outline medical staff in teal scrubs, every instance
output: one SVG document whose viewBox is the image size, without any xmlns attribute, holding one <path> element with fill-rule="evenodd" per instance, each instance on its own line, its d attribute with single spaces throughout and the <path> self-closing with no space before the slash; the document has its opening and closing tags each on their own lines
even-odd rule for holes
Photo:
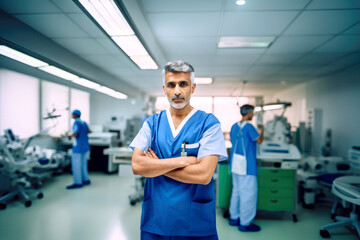
<svg viewBox="0 0 360 240">
<path fill-rule="evenodd" d="M 216 221 L 216 207 L 213 174 L 218 162 L 227 159 L 225 144 L 219 121 L 215 116 L 193 108 L 189 103 L 196 86 L 194 82 L 194 68 L 189 64 L 182 61 L 175 61 L 166 64 L 163 71 L 163 89 L 170 103 L 170 108 L 148 118 L 130 146 L 134 150 L 132 160 L 132 167 L 135 174 L 147 177 L 145 186 L 141 220 L 141 240 L 161 239 L 217 240 Z"/>
<path fill-rule="evenodd" d="M 84 185 L 89 185 L 90 183 L 88 172 L 88 160 L 90 147 L 89 146 L 88 135 L 91 131 L 89 130 L 88 126 L 85 122 L 80 120 L 81 112 L 78 110 L 73 110 L 72 115 L 75 120 L 72 131 L 74 132 L 68 137 L 73 139 L 72 156 L 71 164 L 72 166 L 72 171 L 74 183 L 66 187 L 68 189 L 73 189 L 80 188 Z"/>
</svg>

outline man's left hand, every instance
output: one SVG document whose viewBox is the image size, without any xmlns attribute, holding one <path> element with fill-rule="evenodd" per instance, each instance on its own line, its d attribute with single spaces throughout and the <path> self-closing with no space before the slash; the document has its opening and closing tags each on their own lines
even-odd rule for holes
<svg viewBox="0 0 360 240">
<path fill-rule="evenodd" d="M 144 150 L 145 155 L 152 158 L 156 159 L 160 159 L 159 158 L 151 148 L 150 147 L 146 153 Z"/>
</svg>

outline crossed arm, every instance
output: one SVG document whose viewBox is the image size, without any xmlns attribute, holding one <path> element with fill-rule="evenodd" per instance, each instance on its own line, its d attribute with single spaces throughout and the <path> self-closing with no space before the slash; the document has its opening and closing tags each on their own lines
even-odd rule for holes
<svg viewBox="0 0 360 240">
<path fill-rule="evenodd" d="M 184 156 L 173 158 L 159 159 L 154 152 L 150 148 L 146 153 L 135 147 L 132 159 L 132 167 L 134 174 L 143 176 L 148 177 L 154 177 L 164 175 L 175 180 L 185 183 L 200 184 L 207 185 L 211 180 L 214 172 L 220 155 L 211 155 L 198 159 L 193 156 Z"/>
</svg>

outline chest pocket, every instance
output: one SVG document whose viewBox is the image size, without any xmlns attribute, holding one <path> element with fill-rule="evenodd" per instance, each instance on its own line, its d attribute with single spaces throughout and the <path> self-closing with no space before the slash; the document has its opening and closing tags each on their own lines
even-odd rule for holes
<svg viewBox="0 0 360 240">
<path fill-rule="evenodd" d="M 185 146 L 185 150 L 187 154 L 187 156 L 196 156 L 197 158 L 198 152 L 200 145 L 199 143 L 194 143 L 192 144 L 186 144 Z"/>
</svg>

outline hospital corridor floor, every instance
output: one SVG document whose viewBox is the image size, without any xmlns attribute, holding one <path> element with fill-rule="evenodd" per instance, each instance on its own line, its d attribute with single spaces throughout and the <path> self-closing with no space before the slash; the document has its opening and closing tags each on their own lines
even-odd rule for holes
<svg viewBox="0 0 360 240">
<path fill-rule="evenodd" d="M 72 177 L 69 173 L 57 176 L 47 182 L 41 187 L 44 194 L 44 199 L 38 199 L 32 195 L 32 206 L 27 208 L 19 201 L 10 202 L 5 210 L 0 210 L 0 240 L 7 240 L 97 240 L 136 240 L 140 238 L 140 226 L 141 202 L 132 207 L 129 203 L 128 195 L 133 193 L 134 177 L 120 177 L 115 174 L 90 173 L 92 184 L 83 188 L 74 190 L 65 190 L 66 186 L 72 183 Z M 331 222 L 329 207 L 318 207 L 313 210 L 298 208 L 298 222 L 294 224 L 290 213 L 268 212 L 259 212 L 255 222 L 263 228 L 259 233 L 244 233 L 237 230 L 237 228 L 229 225 L 227 219 L 223 218 L 223 209 L 217 209 L 217 227 L 220 240 L 233 240 L 237 239 L 246 240 L 255 239 L 259 240 L 286 239 L 297 240 L 312 239 L 322 239 L 319 234 L 320 227 Z M 338 228 L 330 231 L 332 239 L 358 239 L 355 234 L 345 228 Z"/>
</svg>

